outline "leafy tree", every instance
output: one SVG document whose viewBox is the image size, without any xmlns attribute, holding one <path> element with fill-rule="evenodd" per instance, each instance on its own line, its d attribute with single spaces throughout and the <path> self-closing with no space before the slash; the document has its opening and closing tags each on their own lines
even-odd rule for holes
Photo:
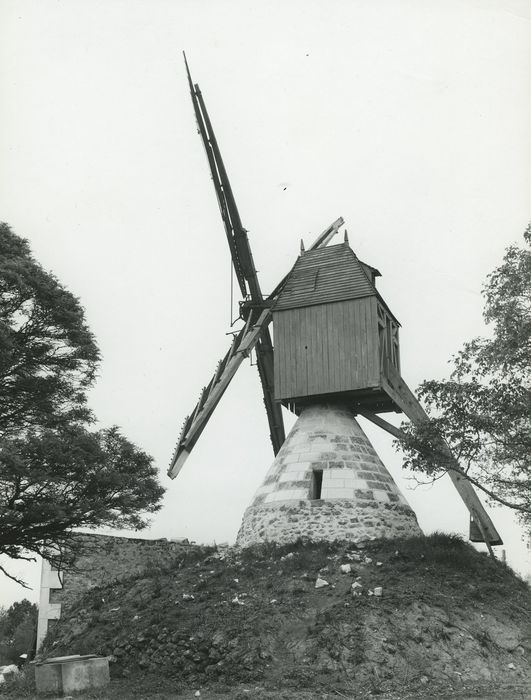
<svg viewBox="0 0 531 700">
<path fill-rule="evenodd" d="M 129 442 L 116 427 L 96 431 L 90 429 L 94 418 L 87 405 L 86 391 L 94 381 L 99 359 L 98 347 L 85 322 L 83 310 L 78 300 L 32 258 L 27 243 L 13 234 L 7 225 L 0 223 L 0 553 L 15 559 L 33 559 L 33 554 L 40 554 L 56 566 L 72 565 L 76 552 L 76 541 L 71 529 L 108 526 L 142 528 L 147 524 L 146 515 L 158 511 L 164 489 L 158 483 L 152 458 Z M 0 565 L 1 571 L 16 580 Z"/>
<path fill-rule="evenodd" d="M 85 391 L 94 381 L 99 355 L 95 341 L 84 320 L 83 310 L 78 300 L 60 284 L 52 274 L 46 272 L 32 257 L 27 242 L 13 234 L 6 224 L 0 224 L 0 429 L 3 435 L 20 435 L 24 429 L 35 424 L 54 427 L 61 420 L 87 420 L 90 416 L 86 406 Z"/>
<path fill-rule="evenodd" d="M 20 655 L 26 653 L 30 659 L 33 655 L 36 638 L 37 618 L 37 606 L 26 599 L 13 603 L 9 609 L 0 611 L 0 664 L 19 663 Z"/>
<path fill-rule="evenodd" d="M 506 251 L 502 264 L 488 277 L 483 293 L 485 301 L 484 318 L 493 330 L 489 336 L 472 340 L 453 358 L 453 372 L 448 380 L 423 382 L 418 391 L 431 419 L 417 427 L 410 424 L 401 426 L 406 436 L 398 442 L 405 452 L 405 465 L 416 472 L 436 478 L 456 466 L 436 447 L 445 439 L 469 480 L 491 500 L 516 510 L 524 526 L 531 527 L 531 225 L 524 234 L 524 247 L 510 246 Z"/>
</svg>

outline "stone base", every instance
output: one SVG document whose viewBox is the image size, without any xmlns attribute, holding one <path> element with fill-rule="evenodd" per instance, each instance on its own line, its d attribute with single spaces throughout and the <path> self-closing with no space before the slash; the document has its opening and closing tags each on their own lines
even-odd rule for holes
<svg viewBox="0 0 531 700">
<path fill-rule="evenodd" d="M 314 404 L 305 407 L 277 455 L 262 484 L 245 513 L 236 544 L 244 547 L 262 542 L 290 543 L 300 538 L 324 541 L 348 540 L 355 543 L 377 538 L 393 538 L 422 534 L 414 513 L 358 423 L 351 408 L 340 404 Z"/>
<path fill-rule="evenodd" d="M 273 505 L 253 505 L 246 510 L 237 539 L 237 546 L 245 547 L 270 541 L 280 544 L 292 543 L 302 538 L 312 541 L 350 541 L 354 543 L 361 543 L 371 539 L 406 537 L 422 534 L 413 511 L 409 506 L 401 504 L 388 504 L 372 501 L 363 504 L 347 499 L 342 500 L 309 500 Z"/>
</svg>

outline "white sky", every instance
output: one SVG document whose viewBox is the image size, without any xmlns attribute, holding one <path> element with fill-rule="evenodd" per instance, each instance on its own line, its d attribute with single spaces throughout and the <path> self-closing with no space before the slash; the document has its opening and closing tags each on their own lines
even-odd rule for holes
<svg viewBox="0 0 531 700">
<path fill-rule="evenodd" d="M 308 242 L 338 216 L 345 217 L 351 246 L 362 259 L 382 271 L 379 289 L 401 324 L 402 373 L 412 389 L 425 378 L 445 376 L 449 357 L 468 339 L 483 332 L 481 286 L 487 274 L 500 262 L 505 246 L 520 239 L 531 215 L 531 5 L 517 0 L 405 1 L 287 0 L 276 2 L 125 0 L 0 0 L 0 217 L 30 241 L 35 257 L 81 299 L 103 355 L 100 377 L 90 401 L 102 425 L 119 424 L 129 438 L 154 455 L 167 491 L 164 508 L 143 537 L 187 537 L 200 541 L 233 541 L 243 513 L 272 459 L 257 370 L 243 365 L 178 478 L 171 483 L 165 472 L 181 423 L 227 348 L 230 313 L 230 259 L 203 148 L 197 134 L 181 54 L 186 49 L 194 80 L 200 84 L 215 128 L 265 292 L 270 291 L 295 261 L 301 236 Z M 414 508 L 424 529 L 467 533 L 467 512 L 449 483 L 410 491 L 390 436 L 369 425 L 367 433 Z M 531 571 L 531 558 L 510 515 L 495 509 L 492 515 L 505 540 L 509 562 L 524 574 Z M 28 594 L 0 579 L 0 604 Z M 13 567 L 37 584 L 39 567 Z"/>
</svg>

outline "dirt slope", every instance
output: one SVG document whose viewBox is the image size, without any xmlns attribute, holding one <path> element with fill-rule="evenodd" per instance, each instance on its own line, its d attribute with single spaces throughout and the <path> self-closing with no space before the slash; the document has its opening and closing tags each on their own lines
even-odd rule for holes
<svg viewBox="0 0 531 700">
<path fill-rule="evenodd" d="M 420 691 L 423 697 L 447 695 L 457 689 L 485 687 L 503 689 L 531 686 L 531 595 L 528 587 L 508 567 L 479 553 L 459 539 L 437 534 L 428 538 L 372 542 L 360 550 L 350 544 L 302 544 L 281 548 L 269 546 L 242 551 L 195 548 L 168 570 L 151 570 L 128 580 L 89 592 L 57 627 L 47 642 L 45 654 L 99 653 L 111 656 L 113 677 L 152 673 L 191 687 L 221 689 L 247 682 L 269 690 L 312 689 L 345 694 Z M 318 576 L 328 583 L 321 588 L 314 587 Z M 382 587 L 382 597 L 371 595 L 376 587 Z M 342 573 L 340 566 L 350 564 L 351 572 Z M 352 594 L 352 583 L 359 594 Z"/>
</svg>

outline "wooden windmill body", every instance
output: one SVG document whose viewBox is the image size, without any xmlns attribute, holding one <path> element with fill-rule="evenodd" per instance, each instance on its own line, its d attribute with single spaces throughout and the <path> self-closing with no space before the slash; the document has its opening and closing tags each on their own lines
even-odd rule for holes
<svg viewBox="0 0 531 700">
<path fill-rule="evenodd" d="M 244 517 L 237 542 L 243 546 L 266 540 L 285 542 L 305 536 L 315 539 L 344 539 L 359 540 L 377 536 L 391 537 L 420 531 L 412 511 L 355 419 L 360 414 L 397 437 L 399 430 L 378 415 L 389 411 L 404 412 L 412 422 L 422 422 L 428 417 L 400 375 L 398 321 L 376 289 L 375 280 L 380 273 L 355 255 L 346 238 L 342 244 L 327 245 L 343 223 L 341 217 L 325 230 L 308 249 L 302 251 L 291 271 L 267 297 L 260 288 L 246 231 L 242 225 L 211 123 L 199 87 L 193 84 L 187 67 L 190 89 L 198 125 L 208 159 L 234 267 L 243 299 L 239 306 L 243 325 L 190 415 L 186 418 L 167 473 L 173 478 L 178 474 L 240 364 L 254 348 L 262 387 L 275 460 Z M 486 542 L 489 547 L 502 541 L 472 486 L 463 475 L 445 443 L 441 447 L 455 466 L 448 472 L 471 514 L 471 539 Z M 300 417 L 286 440 L 281 406 L 292 411 Z M 268 326 L 273 321 L 275 349 Z"/>
</svg>

